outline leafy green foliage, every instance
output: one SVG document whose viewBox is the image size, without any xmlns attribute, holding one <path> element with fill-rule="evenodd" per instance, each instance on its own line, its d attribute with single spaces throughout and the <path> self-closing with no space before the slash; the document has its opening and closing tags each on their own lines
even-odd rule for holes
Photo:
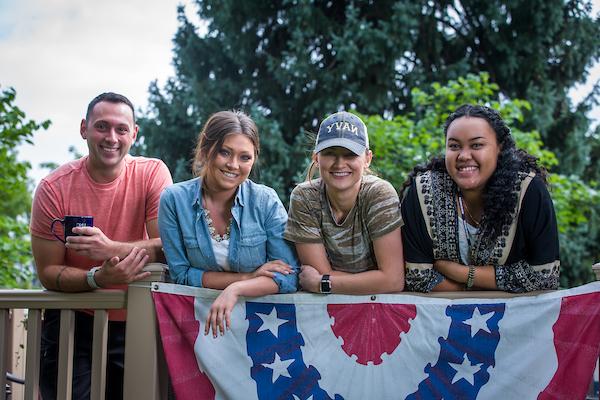
<svg viewBox="0 0 600 400">
<path fill-rule="evenodd" d="M 531 107 L 527 101 L 506 98 L 499 100 L 497 85 L 489 82 L 489 75 L 482 73 L 451 81 L 446 85 L 433 83 L 429 90 L 413 89 L 412 112 L 386 120 L 378 116 L 363 116 L 369 131 L 370 145 L 374 154 L 372 167 L 382 177 L 400 189 L 414 165 L 426 163 L 432 155 L 442 155 L 444 148 L 443 125 L 448 115 L 462 104 L 485 104 L 499 111 L 511 129 L 518 146 L 538 158 L 541 164 L 549 169 L 557 167 L 558 161 L 554 153 L 546 149 L 537 131 L 525 131 L 518 128 L 524 124 L 524 115 Z M 599 258 L 597 241 L 600 236 L 596 227 L 600 221 L 600 193 L 593 182 L 586 183 L 577 176 L 550 173 L 549 181 L 558 221 L 561 246 L 562 274 L 561 281 L 563 286 L 572 286 L 592 280 L 590 266 Z"/>
<path fill-rule="evenodd" d="M 22 218 L 14 218 L 3 215 L 0 215 L 0 255 L 3 261 L 3 265 L 0 269 L 0 287 L 5 288 L 16 288 L 14 287 L 26 288 L 30 287 L 33 276 L 33 272 L 30 241 L 27 221 Z"/>
<path fill-rule="evenodd" d="M 343 0 L 328 1 L 288 0 L 241 2 L 233 0 L 196 0 L 197 14 L 209 26 L 202 36 L 180 7 L 173 62 L 177 73 L 160 89 L 155 82 L 150 87 L 149 109 L 139 121 L 141 129 L 134 152 L 164 159 L 177 181 L 189 178 L 192 153 L 200 128 L 210 114 L 223 109 L 242 108 L 257 120 L 263 145 L 259 180 L 277 189 L 284 202 L 308 161 L 311 145 L 306 143 L 307 132 L 315 132 L 322 117 L 341 109 L 353 109 L 370 116 L 368 125 L 382 134 L 372 140 L 381 156 L 376 167 L 397 185 L 412 166 L 442 151 L 438 129 L 448 112 L 463 102 L 486 101 L 501 111 L 511 126 L 519 143 L 557 173 L 578 177 L 583 185 L 564 190 L 591 188 L 600 178 L 600 131 L 591 132 L 586 112 L 599 101 L 600 85 L 581 103 L 573 106 L 568 96 L 569 88 L 585 79 L 592 64 L 600 58 L 600 16 L 591 16 L 591 0 L 463 0 L 459 1 L 425 0 L 406 1 L 382 0 L 374 2 Z M 570 226 L 578 211 L 567 206 L 561 216 L 569 228 L 562 235 L 565 284 L 575 284 L 588 278 L 572 271 L 587 268 L 593 259 L 599 260 L 597 205 L 589 204 L 580 210 L 589 222 Z M 468 77 L 469 72 L 481 79 Z"/>
<path fill-rule="evenodd" d="M 0 257 L 2 263 L 0 270 L 0 287 L 27 287 L 31 285 L 32 272 L 30 243 L 27 221 L 31 206 L 30 183 L 27 174 L 30 167 L 29 163 L 17 160 L 16 147 L 25 142 L 30 143 L 34 132 L 39 129 L 47 129 L 51 122 L 47 121 L 39 123 L 26 119 L 25 113 L 14 104 L 16 93 L 14 89 L 9 88 L 0 91 L 0 168 L 3 172 L 0 176 Z"/>
<path fill-rule="evenodd" d="M 375 5 L 366 1 L 345 1 L 279 0 L 267 2 L 242 2 L 231 0 L 197 0 L 197 14 L 209 27 L 203 36 L 180 8 L 180 25 L 174 40 L 174 64 L 177 74 L 161 89 L 154 82 L 150 87 L 149 109 L 140 121 L 140 138 L 133 151 L 164 159 L 177 181 L 190 178 L 189 160 L 200 128 L 210 114 L 223 109 L 242 108 L 258 120 L 264 145 L 261 180 L 277 187 L 284 199 L 294 185 L 299 171 L 307 163 L 305 132 L 315 132 L 321 119 L 336 110 L 353 108 L 364 114 L 379 114 L 387 119 L 413 111 L 413 88 L 427 88 L 430 82 L 459 82 L 459 76 L 486 71 L 504 97 L 530 99 L 531 109 L 524 109 L 523 130 L 537 130 L 549 149 L 562 161 L 557 167 L 560 172 L 575 174 L 599 169 L 597 147 L 587 133 L 590 125 L 585 113 L 599 97 L 596 92 L 575 108 L 567 96 L 570 87 L 582 80 L 599 54 L 600 20 L 591 16 L 591 2 L 587 0 L 515 0 L 407 1 L 381 0 Z M 267 156 L 267 149 L 287 157 Z M 272 169 L 281 173 L 266 173 Z M 276 179 L 272 184 L 267 177 Z"/>
<path fill-rule="evenodd" d="M 487 72 L 476 75 L 470 74 L 442 85 L 436 82 L 431 84 L 430 89 L 426 91 L 416 88 L 412 90 L 412 111 L 400 116 L 387 120 L 379 116 L 363 116 L 365 122 L 369 128 L 371 147 L 375 153 L 374 169 L 381 172 L 384 177 L 399 188 L 415 165 L 425 163 L 434 155 L 440 155 L 444 152 L 443 124 L 450 113 L 463 104 L 485 104 L 499 111 L 511 129 L 519 147 L 536 156 L 547 169 L 558 165 L 558 160 L 552 152 L 544 148 L 538 131 L 524 132 L 518 128 L 524 123 L 524 115 L 531 107 L 527 101 L 517 99 L 500 102 L 498 98 L 498 86 L 490 81 Z"/>
</svg>

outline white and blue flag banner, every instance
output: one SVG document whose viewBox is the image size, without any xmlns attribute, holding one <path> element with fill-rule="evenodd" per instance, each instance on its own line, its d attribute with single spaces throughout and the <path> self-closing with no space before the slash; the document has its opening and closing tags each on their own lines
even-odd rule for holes
<svg viewBox="0 0 600 400">
<path fill-rule="evenodd" d="M 600 354 L 600 281 L 576 288 L 522 297 L 450 299 L 404 294 L 365 296 L 298 294 L 268 296 L 238 301 L 232 313 L 232 328 L 222 336 L 203 335 L 208 310 L 220 291 L 160 283 L 154 285 L 153 295 L 164 349 L 175 394 L 178 400 L 195 399 L 464 399 L 584 399 Z"/>
</svg>

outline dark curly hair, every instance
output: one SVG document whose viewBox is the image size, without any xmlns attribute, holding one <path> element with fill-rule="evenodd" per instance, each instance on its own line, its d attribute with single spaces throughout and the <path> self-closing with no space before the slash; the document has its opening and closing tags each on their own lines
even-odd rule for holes
<svg viewBox="0 0 600 400">
<path fill-rule="evenodd" d="M 546 183 L 547 171 L 537 163 L 537 158 L 520 149 L 517 149 L 509 128 L 498 112 L 486 106 L 465 104 L 461 106 L 448 116 L 444 125 L 444 136 L 446 136 L 448 129 L 452 122 L 461 117 L 473 117 L 485 119 L 495 132 L 497 141 L 501 149 L 498 157 L 496 169 L 486 184 L 483 195 L 484 206 L 481 224 L 482 233 L 494 241 L 501 233 L 502 227 L 510 225 L 512 212 L 518 201 L 518 191 L 514 190 L 517 183 L 519 172 L 534 172 Z M 427 164 L 415 166 L 404 183 L 401 192 L 405 192 L 417 174 L 430 170 L 447 172 L 444 157 L 433 157 Z"/>
</svg>

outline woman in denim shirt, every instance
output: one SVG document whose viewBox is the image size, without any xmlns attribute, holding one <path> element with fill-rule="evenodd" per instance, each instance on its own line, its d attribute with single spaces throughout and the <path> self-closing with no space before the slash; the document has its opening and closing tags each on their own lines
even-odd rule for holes
<svg viewBox="0 0 600 400">
<path fill-rule="evenodd" d="M 180 284 L 224 290 L 213 303 L 206 321 L 205 334 L 212 328 L 213 336 L 223 332 L 230 327 L 230 313 L 240 296 L 259 296 L 277 293 L 296 292 L 298 263 L 294 252 L 282 237 L 287 219 L 287 213 L 274 190 L 247 179 L 259 153 L 259 141 L 257 127 L 250 117 L 239 111 L 222 111 L 211 115 L 200 134 L 193 166 L 196 178 L 170 186 L 161 195 L 158 221 L 163 247 L 170 269 L 171 279 Z"/>
</svg>

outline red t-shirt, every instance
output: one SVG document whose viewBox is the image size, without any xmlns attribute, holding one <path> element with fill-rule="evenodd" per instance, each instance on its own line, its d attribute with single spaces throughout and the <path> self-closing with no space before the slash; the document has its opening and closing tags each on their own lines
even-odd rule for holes
<svg viewBox="0 0 600 400">
<path fill-rule="evenodd" d="M 50 231 L 50 226 L 53 219 L 71 215 L 93 216 L 94 226 L 98 227 L 109 239 L 124 242 L 131 242 L 147 239 L 146 222 L 157 218 L 160 195 L 163 189 L 173 182 L 168 168 L 161 160 L 127 155 L 124 159 L 125 167 L 119 177 L 110 183 L 96 183 L 90 176 L 86 167 L 87 156 L 61 166 L 41 181 L 36 190 L 33 201 L 30 229 L 32 235 L 49 240 L 57 240 Z M 66 249 L 64 264 L 86 270 L 102 263 L 79 255 L 74 250 Z M 125 320 L 125 310 L 109 310 L 109 320 Z M 53 229 L 59 237 L 63 237 L 62 224 L 56 223 Z"/>
</svg>

